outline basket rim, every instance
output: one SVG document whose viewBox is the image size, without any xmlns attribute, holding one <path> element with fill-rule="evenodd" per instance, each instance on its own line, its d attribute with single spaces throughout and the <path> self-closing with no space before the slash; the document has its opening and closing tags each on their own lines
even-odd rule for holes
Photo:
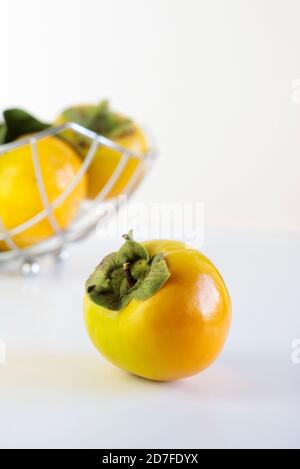
<svg viewBox="0 0 300 469">
<path fill-rule="evenodd" d="M 0 145 L 0 157 L 11 150 L 30 144 L 33 138 L 37 141 L 50 136 L 54 136 L 63 131 L 70 129 L 92 140 L 96 140 L 99 144 L 124 154 L 128 154 L 137 158 L 142 159 L 150 153 L 152 152 L 152 150 L 142 153 L 129 150 L 116 143 L 112 140 L 86 128 L 74 122 L 68 122 L 58 126 L 54 126 L 47 129 L 27 136 L 16 141 Z M 150 149 L 152 146 L 150 144 Z"/>
</svg>

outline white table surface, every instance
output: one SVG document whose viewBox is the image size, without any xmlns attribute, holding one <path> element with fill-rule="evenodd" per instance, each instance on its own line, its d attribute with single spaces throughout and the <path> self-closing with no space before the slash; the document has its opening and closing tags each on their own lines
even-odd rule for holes
<svg viewBox="0 0 300 469">
<path fill-rule="evenodd" d="M 292 341 L 300 337 L 300 240 L 290 237 L 236 235 L 210 236 L 202 249 L 213 259 L 226 279 L 233 301 L 233 324 L 229 339 L 221 358 L 209 369 L 196 377 L 173 383 L 154 383 L 134 377 L 119 370 L 102 359 L 90 344 L 83 325 L 81 308 L 84 280 L 104 253 L 111 248 L 110 243 L 93 238 L 72 249 L 70 261 L 62 268 L 45 273 L 36 278 L 22 278 L 17 275 L 0 273 L 0 340 L 5 341 L 7 350 L 6 363 L 0 365 L 0 447 L 130 448 L 141 447 L 151 448 L 270 447 L 300 447 L 300 366 L 291 362 Z"/>
</svg>

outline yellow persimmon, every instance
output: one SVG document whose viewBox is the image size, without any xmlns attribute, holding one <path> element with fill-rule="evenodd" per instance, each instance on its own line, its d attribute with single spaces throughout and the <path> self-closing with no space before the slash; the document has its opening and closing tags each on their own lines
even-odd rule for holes
<svg viewBox="0 0 300 469">
<path fill-rule="evenodd" d="M 196 374 L 210 365 L 219 355 L 224 345 L 231 322 L 231 305 L 229 295 L 223 280 L 216 268 L 204 255 L 180 242 L 155 240 L 140 244 L 135 242 L 130 232 L 126 237 L 126 242 L 118 253 L 112 253 L 106 257 L 87 281 L 84 308 L 85 323 L 90 337 L 97 349 L 111 362 L 124 370 L 145 378 L 162 381 L 176 380 Z"/>
<path fill-rule="evenodd" d="M 30 145 L 26 144 L 6 152 L 0 155 L 0 217 L 5 229 L 10 230 L 29 220 L 42 211 L 44 207 L 38 185 L 32 157 L 32 151 Z M 55 137 L 47 137 L 37 142 L 37 152 L 47 198 L 50 204 L 56 200 L 66 189 L 72 181 L 80 168 L 82 161 L 76 151 L 68 144 Z M 52 212 L 58 227 L 62 229 L 67 227 L 76 216 L 81 201 L 86 195 L 87 180 L 85 174 L 63 202 Z M 13 237 L 14 243 L 19 247 L 23 248 L 39 242 L 53 235 L 54 230 L 46 217 L 30 228 L 26 229 Z M 0 241 L 0 251 L 10 249 L 4 241 Z"/>
<path fill-rule="evenodd" d="M 69 122 L 75 122 L 97 133 L 110 139 L 120 146 L 131 152 L 142 155 L 146 153 L 148 149 L 148 145 L 147 140 L 142 130 L 134 123 L 129 119 L 111 111 L 106 100 L 97 105 L 83 105 L 75 106 L 64 111 L 55 121 L 55 125 L 60 125 Z M 95 199 L 113 174 L 119 163 L 121 158 L 121 153 L 113 149 L 100 146 L 97 150 L 94 158 L 88 170 L 88 198 Z M 120 176 L 105 198 L 109 199 L 120 195 L 126 188 L 138 167 L 141 163 L 139 158 L 131 155 Z M 71 130 L 66 130 L 63 135 L 76 149 L 85 158 L 90 147 L 90 140 L 82 136 Z"/>
</svg>

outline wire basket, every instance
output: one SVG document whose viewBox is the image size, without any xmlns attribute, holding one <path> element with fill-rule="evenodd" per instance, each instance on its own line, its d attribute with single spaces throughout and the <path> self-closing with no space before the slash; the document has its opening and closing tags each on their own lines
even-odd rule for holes
<svg viewBox="0 0 300 469">
<path fill-rule="evenodd" d="M 0 242 L 5 242 L 9 250 L 0 252 L 0 269 L 20 267 L 24 273 L 38 273 L 40 269 L 40 259 L 45 256 L 51 256 L 58 260 L 64 260 L 67 256 L 67 245 L 86 238 L 102 220 L 106 219 L 119 208 L 120 203 L 117 197 L 109 201 L 109 206 L 115 209 L 108 211 L 103 209 L 105 199 L 122 175 L 130 158 L 138 159 L 138 164 L 122 192 L 122 195 L 130 196 L 133 192 L 150 167 L 156 152 L 152 149 L 143 155 L 126 149 L 106 138 L 75 123 L 67 123 L 58 127 L 51 128 L 15 142 L 0 146 L 0 158 L 6 158 L 8 153 L 20 147 L 30 146 L 36 182 L 42 204 L 42 210 L 31 218 L 20 224 L 9 229 L 5 225 L 0 215 Z M 54 200 L 50 203 L 48 199 L 45 183 L 43 179 L 38 151 L 38 142 L 48 137 L 61 137 L 65 130 L 70 130 L 79 136 L 83 137 L 89 144 L 88 152 L 79 169 L 65 190 Z M 101 189 L 96 197 L 92 200 L 83 200 L 76 216 L 72 222 L 64 229 L 59 227 L 53 212 L 64 202 L 87 172 L 97 152 L 100 147 L 108 148 L 118 153 L 120 158 L 109 179 Z M 19 247 L 13 238 L 26 230 L 46 219 L 52 228 L 53 235 L 28 247 Z"/>
</svg>

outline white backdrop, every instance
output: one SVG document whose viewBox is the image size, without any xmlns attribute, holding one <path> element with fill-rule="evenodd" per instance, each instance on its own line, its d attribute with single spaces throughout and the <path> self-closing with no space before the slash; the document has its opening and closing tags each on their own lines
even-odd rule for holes
<svg viewBox="0 0 300 469">
<path fill-rule="evenodd" d="M 160 157 L 151 174 L 136 196 L 136 200 L 150 202 L 204 202 L 207 232 L 204 250 L 222 272 L 233 300 L 233 324 L 224 352 L 215 365 L 197 377 L 168 385 L 138 380 L 116 369 L 100 358 L 88 340 L 82 321 L 83 283 L 98 261 L 111 251 L 118 249 L 121 240 L 103 240 L 93 237 L 71 249 L 70 261 L 65 266 L 43 271 L 40 276 L 25 278 L 15 274 L 0 273 L 0 348 L 5 343 L 7 364 L 0 364 L 0 447 L 184 448 L 214 447 L 299 447 L 300 423 L 300 363 L 291 359 L 300 336 L 300 216 L 299 212 L 300 192 L 300 24 L 300 0 L 0 0 L 0 108 L 23 106 L 45 119 L 51 119 L 62 108 L 72 103 L 94 101 L 104 97 L 111 98 L 116 108 L 149 125 L 160 149 Z"/>
<path fill-rule="evenodd" d="M 141 201 L 203 201 L 206 208 L 206 220 L 208 227 L 229 230 L 300 232 L 299 202 L 300 198 L 299 174 L 300 164 L 300 96 L 296 80 L 300 78 L 300 43 L 299 36 L 300 2 L 296 0 L 74 0 L 45 1 L 34 0 L 0 0 L 1 21 L 0 36 L 1 44 L 0 107 L 24 106 L 45 118 L 52 118 L 59 109 L 73 102 L 95 101 L 103 97 L 111 98 L 116 108 L 125 111 L 150 126 L 160 148 L 160 161 L 139 194 Z"/>
</svg>

